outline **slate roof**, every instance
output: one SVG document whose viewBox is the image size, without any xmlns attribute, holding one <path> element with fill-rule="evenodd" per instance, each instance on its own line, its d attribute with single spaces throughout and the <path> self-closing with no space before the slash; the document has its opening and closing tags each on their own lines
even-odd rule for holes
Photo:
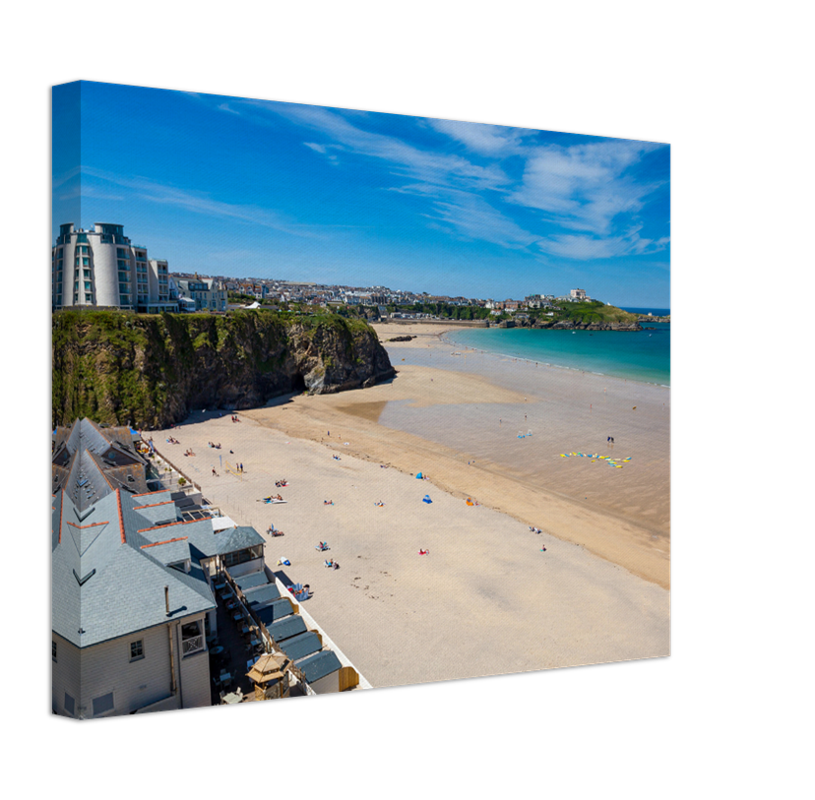
<svg viewBox="0 0 815 800">
<path fill-rule="evenodd" d="M 257 618 L 267 626 L 285 617 L 293 614 L 291 602 L 285 598 L 281 598 L 272 602 L 255 611 Z"/>
<path fill-rule="evenodd" d="M 296 635 L 306 632 L 307 628 L 304 620 L 298 615 L 293 615 L 286 619 L 283 619 L 270 625 L 266 624 L 268 632 L 277 643 L 281 642 Z"/>
<path fill-rule="evenodd" d="M 317 633 L 313 631 L 309 631 L 287 639 L 283 642 L 279 644 L 280 649 L 291 659 L 295 661 L 320 651 L 322 647 L 320 639 Z"/>
<path fill-rule="evenodd" d="M 63 488 L 67 490 L 73 502 L 83 510 L 117 488 L 123 488 L 130 492 L 146 491 L 146 459 L 134 450 L 132 433 L 126 428 L 101 428 L 87 419 L 76 420 L 70 428 L 59 426 L 53 434 L 54 444 L 52 459 L 52 493 Z"/>
<path fill-rule="evenodd" d="M 86 508 L 80 508 L 63 489 L 52 497 L 52 628 L 58 634 L 79 647 L 86 647 L 183 617 L 214 609 L 216 603 L 199 559 L 264 541 L 252 528 L 233 529 L 233 536 L 213 532 L 211 519 L 157 525 L 142 513 L 142 506 L 165 502 L 170 492 L 135 496 L 120 490 L 112 491 Z M 168 564 L 190 559 L 190 572 L 181 572 Z M 164 586 L 169 586 L 170 616 L 166 614 Z M 283 608 L 271 612 L 282 616 Z M 287 603 L 286 613 L 292 613 Z"/>
<path fill-rule="evenodd" d="M 253 573 L 234 579 L 237 586 L 245 593 L 251 588 L 260 586 L 267 585 L 271 582 L 264 572 L 262 571 Z"/>
<path fill-rule="evenodd" d="M 245 597 L 249 607 L 256 611 L 274 601 L 279 599 L 281 595 L 276 585 L 270 584 L 266 584 L 268 585 L 255 587 L 244 592 Z"/>
<path fill-rule="evenodd" d="M 164 623 L 169 620 L 214 609 L 216 604 L 200 564 L 196 562 L 188 575 L 170 567 L 156 551 L 162 547 L 142 548 L 150 542 L 135 528 L 144 526 L 144 521 L 128 507 L 119 490 L 104 497 L 83 513 L 63 494 L 61 520 L 52 554 L 52 628 L 56 633 L 77 646 L 85 647 Z M 169 586 L 170 616 L 166 614 L 164 586 Z"/>
<path fill-rule="evenodd" d="M 132 446 L 133 433 L 127 428 L 102 429 L 85 419 L 76 421 L 71 428 L 58 428 L 54 433 L 52 507 L 52 627 L 55 633 L 79 647 L 86 647 L 216 608 L 216 601 L 199 560 L 264 544 L 263 538 L 251 527 L 235 527 L 214 533 L 211 517 L 184 522 L 170 491 L 146 492 L 144 461 Z M 189 573 L 168 565 L 189 560 Z M 166 609 L 164 587 L 168 587 L 170 614 Z M 282 616 L 283 608 L 270 611 Z"/>
<path fill-rule="evenodd" d="M 295 663 L 302 670 L 308 683 L 312 683 L 340 669 L 342 665 L 334 651 L 324 650 Z"/>
</svg>

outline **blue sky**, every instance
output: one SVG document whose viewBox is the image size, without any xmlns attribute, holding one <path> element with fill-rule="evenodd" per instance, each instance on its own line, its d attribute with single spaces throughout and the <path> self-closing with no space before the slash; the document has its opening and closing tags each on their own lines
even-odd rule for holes
<svg viewBox="0 0 815 800">
<path fill-rule="evenodd" d="M 578 286 L 597 298 L 616 305 L 670 308 L 670 147 L 663 144 L 230 97 L 84 82 L 55 87 L 53 97 L 52 236 L 63 221 L 89 227 L 96 222 L 120 223 L 134 243 L 146 246 L 151 257 L 168 259 L 171 271 L 386 287 L 470 297 L 519 298 L 532 293 L 560 294 Z"/>
</svg>

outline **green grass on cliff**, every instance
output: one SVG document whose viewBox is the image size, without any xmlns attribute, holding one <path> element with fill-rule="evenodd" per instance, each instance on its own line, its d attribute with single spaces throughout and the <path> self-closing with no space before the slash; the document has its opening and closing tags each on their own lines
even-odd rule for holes
<svg viewBox="0 0 815 800">
<path fill-rule="evenodd" d="M 607 305 L 599 301 L 590 301 L 586 302 L 562 303 L 559 311 L 555 311 L 553 318 L 545 316 L 545 308 L 533 315 L 543 320 L 550 319 L 557 321 L 570 320 L 578 324 L 607 323 L 620 323 L 629 324 L 637 322 L 638 316 L 622 310 L 616 307 Z"/>
<path fill-rule="evenodd" d="M 365 339 L 377 340 L 374 331 L 361 319 L 348 319 L 330 313 L 305 316 L 266 310 L 243 311 L 226 315 L 198 314 L 170 314 L 148 315 L 108 310 L 64 310 L 52 314 L 52 415 L 54 424 L 67 424 L 84 415 L 98 422 L 149 427 L 167 419 L 169 406 L 177 417 L 197 376 L 215 364 L 226 373 L 264 375 L 280 371 L 292 358 L 292 341 L 323 358 L 325 367 L 334 365 L 329 350 L 356 362 L 356 345 Z"/>
</svg>

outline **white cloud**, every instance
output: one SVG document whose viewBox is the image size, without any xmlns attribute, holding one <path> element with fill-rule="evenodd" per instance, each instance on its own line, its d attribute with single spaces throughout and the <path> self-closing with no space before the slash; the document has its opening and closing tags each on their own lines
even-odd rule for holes
<svg viewBox="0 0 815 800">
<path fill-rule="evenodd" d="M 510 249 L 524 249 L 536 241 L 538 237 L 522 228 L 479 196 L 471 193 L 455 192 L 434 200 L 433 205 L 436 214 L 433 218 L 450 226 L 463 236 L 469 239 L 488 241 Z"/>
<path fill-rule="evenodd" d="M 82 167 L 82 178 L 88 177 L 135 191 L 141 198 L 150 202 L 177 206 L 190 211 L 210 216 L 248 222 L 277 230 L 289 234 L 311 238 L 320 236 L 321 226 L 303 225 L 273 210 L 245 204 L 234 204 L 212 199 L 205 194 L 176 188 L 138 177 L 124 177 L 88 167 Z M 96 190 L 83 180 L 81 193 L 91 195 Z"/>
<path fill-rule="evenodd" d="M 445 120 L 429 119 L 428 124 L 436 130 L 447 135 L 463 145 L 470 150 L 481 155 L 495 157 L 508 155 L 518 151 L 523 136 L 532 133 L 527 130 L 487 124 Z"/>
<path fill-rule="evenodd" d="M 578 260 L 588 260 L 627 255 L 639 255 L 657 252 L 664 249 L 670 240 L 668 236 L 655 240 L 643 238 L 639 235 L 640 227 L 636 227 L 619 236 L 597 237 L 586 235 L 562 234 L 551 235 L 537 242 L 539 248 L 549 255 Z"/>
<path fill-rule="evenodd" d="M 637 183 L 625 171 L 638 162 L 645 153 L 661 146 L 648 143 L 619 141 L 565 147 L 553 146 L 540 146 L 532 149 L 527 159 L 521 186 L 508 197 L 509 202 L 546 212 L 544 218 L 563 227 L 585 231 L 601 236 L 610 234 L 616 218 L 620 215 L 632 216 L 642 208 L 645 197 L 660 186 L 655 183 Z"/>
<path fill-rule="evenodd" d="M 303 143 L 336 165 L 337 151 L 384 164 L 381 188 L 427 198 L 430 210 L 423 214 L 433 228 L 471 239 L 479 239 L 515 249 L 534 245 L 543 253 L 564 258 L 589 259 L 655 252 L 667 246 L 668 237 L 653 240 L 640 237 L 638 217 L 649 195 L 663 184 L 635 180 L 630 171 L 648 153 L 665 145 L 623 140 L 597 141 L 571 146 L 537 144 L 541 132 L 518 128 L 443 120 L 425 119 L 416 123 L 450 137 L 458 151 L 423 149 L 400 138 L 361 128 L 373 115 L 313 106 L 250 100 L 230 101 L 258 124 L 277 126 L 281 118 L 319 134 L 328 141 Z M 501 165 L 508 156 L 514 156 L 523 166 L 521 177 L 513 180 Z M 477 164 L 464 155 L 464 150 L 479 157 Z M 528 212 L 537 212 L 534 220 Z"/>
</svg>

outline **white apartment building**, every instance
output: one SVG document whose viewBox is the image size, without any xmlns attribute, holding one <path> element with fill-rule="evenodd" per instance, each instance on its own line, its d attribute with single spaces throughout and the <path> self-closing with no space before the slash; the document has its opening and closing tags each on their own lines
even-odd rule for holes
<svg viewBox="0 0 815 800">
<path fill-rule="evenodd" d="M 95 223 L 93 230 L 75 229 L 74 223 L 60 224 L 60 232 L 52 251 L 52 309 L 75 307 L 111 307 L 147 313 L 176 310 L 177 304 L 170 298 L 168 266 L 165 260 L 148 259 L 146 248 L 132 243 L 124 234 L 122 224 Z"/>
</svg>

